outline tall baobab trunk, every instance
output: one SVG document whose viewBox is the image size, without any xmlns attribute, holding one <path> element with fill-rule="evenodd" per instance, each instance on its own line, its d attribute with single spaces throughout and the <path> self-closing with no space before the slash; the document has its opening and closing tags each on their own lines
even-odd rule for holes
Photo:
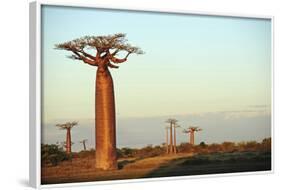
<svg viewBox="0 0 281 190">
<path fill-rule="evenodd" d="M 71 128 L 67 128 L 66 141 L 66 153 L 69 154 L 71 153 L 71 131 L 70 133 Z"/>
<path fill-rule="evenodd" d="M 116 131 L 115 127 L 116 123 L 115 114 L 115 105 L 114 94 L 113 81 L 110 73 L 107 67 L 99 66 L 97 71 L 96 78 L 96 95 L 95 104 L 96 104 L 95 108 L 96 142 L 96 168 L 105 169 L 103 170 L 117 169 L 116 141 Z"/>
<path fill-rule="evenodd" d="M 176 126 L 174 123 L 174 141 L 173 152 L 176 153 L 177 152 L 176 147 Z"/>
<path fill-rule="evenodd" d="M 190 132 L 190 144 L 193 145 L 194 145 L 194 131 Z"/>
<path fill-rule="evenodd" d="M 172 153 L 173 151 L 173 136 L 172 127 L 172 123 L 170 123 L 170 142 L 169 149 L 169 153 Z"/>
<path fill-rule="evenodd" d="M 166 153 L 169 153 L 168 138 L 168 127 L 166 127 Z"/>
</svg>

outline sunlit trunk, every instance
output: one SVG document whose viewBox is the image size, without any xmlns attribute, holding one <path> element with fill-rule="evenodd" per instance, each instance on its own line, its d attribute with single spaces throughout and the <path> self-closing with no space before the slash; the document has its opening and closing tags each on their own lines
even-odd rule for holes
<svg viewBox="0 0 281 190">
<path fill-rule="evenodd" d="M 96 144 L 96 168 L 106 170 L 117 169 L 116 141 L 116 130 L 115 107 L 114 94 L 113 81 L 110 73 L 107 68 L 102 68 L 98 67 L 96 76 L 95 107 L 95 122 Z"/>
<path fill-rule="evenodd" d="M 194 145 L 194 132 L 192 132 L 194 131 L 190 132 L 190 144 L 193 145 Z"/>
<path fill-rule="evenodd" d="M 176 126 L 174 124 L 174 144 L 173 148 L 174 147 L 173 151 L 175 154 L 177 150 L 176 149 Z"/>
<path fill-rule="evenodd" d="M 169 153 L 168 140 L 168 128 L 166 128 L 166 153 Z"/>
<path fill-rule="evenodd" d="M 169 153 L 172 153 L 173 151 L 173 137 L 172 126 L 172 122 L 170 125 L 170 140 Z"/>
<path fill-rule="evenodd" d="M 72 129 L 68 128 L 67 127 L 66 141 L 66 153 L 70 154 L 71 152 L 71 134 L 70 130 Z"/>
</svg>

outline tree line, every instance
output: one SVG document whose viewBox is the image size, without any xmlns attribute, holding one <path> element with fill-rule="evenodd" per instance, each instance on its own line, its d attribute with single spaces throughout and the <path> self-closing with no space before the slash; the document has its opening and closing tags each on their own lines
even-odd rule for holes
<svg viewBox="0 0 281 190">
<path fill-rule="evenodd" d="M 193 145 L 189 143 L 182 143 L 176 146 L 177 152 L 178 153 L 206 154 L 219 153 L 242 152 L 271 152 L 271 138 L 266 138 L 259 142 L 255 141 L 239 142 L 238 143 L 226 141 L 221 143 L 216 143 L 206 144 L 205 142 L 201 142 L 197 145 Z M 53 144 L 52 145 L 42 144 L 42 165 L 57 165 L 60 161 L 70 160 L 74 158 L 78 158 L 93 157 L 95 160 L 95 149 L 86 150 L 86 151 L 83 150 L 77 153 L 67 154 L 62 148 L 57 145 Z M 141 159 L 143 158 L 159 156 L 163 156 L 167 155 L 166 148 L 166 143 L 162 143 L 161 145 L 148 145 L 142 148 L 131 148 L 129 147 L 117 148 L 117 158 L 137 158 Z"/>
</svg>

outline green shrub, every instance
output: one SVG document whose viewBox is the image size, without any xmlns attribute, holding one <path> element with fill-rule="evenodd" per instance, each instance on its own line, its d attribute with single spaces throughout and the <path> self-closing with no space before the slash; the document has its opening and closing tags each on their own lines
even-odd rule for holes
<svg viewBox="0 0 281 190">
<path fill-rule="evenodd" d="M 41 147 L 41 156 L 42 164 L 45 165 L 51 164 L 53 166 L 59 165 L 57 164 L 62 161 L 71 159 L 71 155 L 67 155 L 63 150 L 62 148 L 58 147 L 58 145 L 52 144 L 51 145 L 47 144 L 42 144 Z"/>
</svg>

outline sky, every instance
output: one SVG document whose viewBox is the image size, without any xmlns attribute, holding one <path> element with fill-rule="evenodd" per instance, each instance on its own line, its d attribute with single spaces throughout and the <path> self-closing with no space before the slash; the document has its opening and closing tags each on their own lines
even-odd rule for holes
<svg viewBox="0 0 281 190">
<path fill-rule="evenodd" d="M 65 140 L 65 132 L 57 129 L 54 124 L 69 121 L 78 121 L 79 125 L 72 130 L 72 138 L 75 142 L 74 150 L 78 151 L 83 147 L 77 142 L 85 138 L 89 139 L 89 146 L 94 147 L 94 96 L 96 68 L 67 58 L 70 52 L 54 49 L 54 45 L 87 35 L 105 35 L 117 33 L 126 33 L 126 37 L 131 44 L 139 47 L 146 53 L 142 55 L 130 55 L 127 62 L 121 64 L 119 69 L 111 69 L 111 73 L 114 80 L 117 121 L 117 146 L 122 147 L 126 146 L 139 147 L 149 144 L 160 144 L 165 141 L 165 119 L 172 117 L 178 119 L 181 126 L 177 133 L 179 142 L 185 142 L 189 139 L 181 131 L 191 125 L 198 125 L 204 130 L 196 135 L 196 143 L 203 141 L 208 143 L 228 141 L 237 141 L 260 140 L 271 135 L 271 21 L 267 19 L 241 18 L 179 14 L 156 13 L 84 8 L 49 6 L 44 5 L 42 11 L 42 61 L 43 77 L 42 104 L 43 108 L 42 139 L 44 143 L 52 143 Z"/>
</svg>

